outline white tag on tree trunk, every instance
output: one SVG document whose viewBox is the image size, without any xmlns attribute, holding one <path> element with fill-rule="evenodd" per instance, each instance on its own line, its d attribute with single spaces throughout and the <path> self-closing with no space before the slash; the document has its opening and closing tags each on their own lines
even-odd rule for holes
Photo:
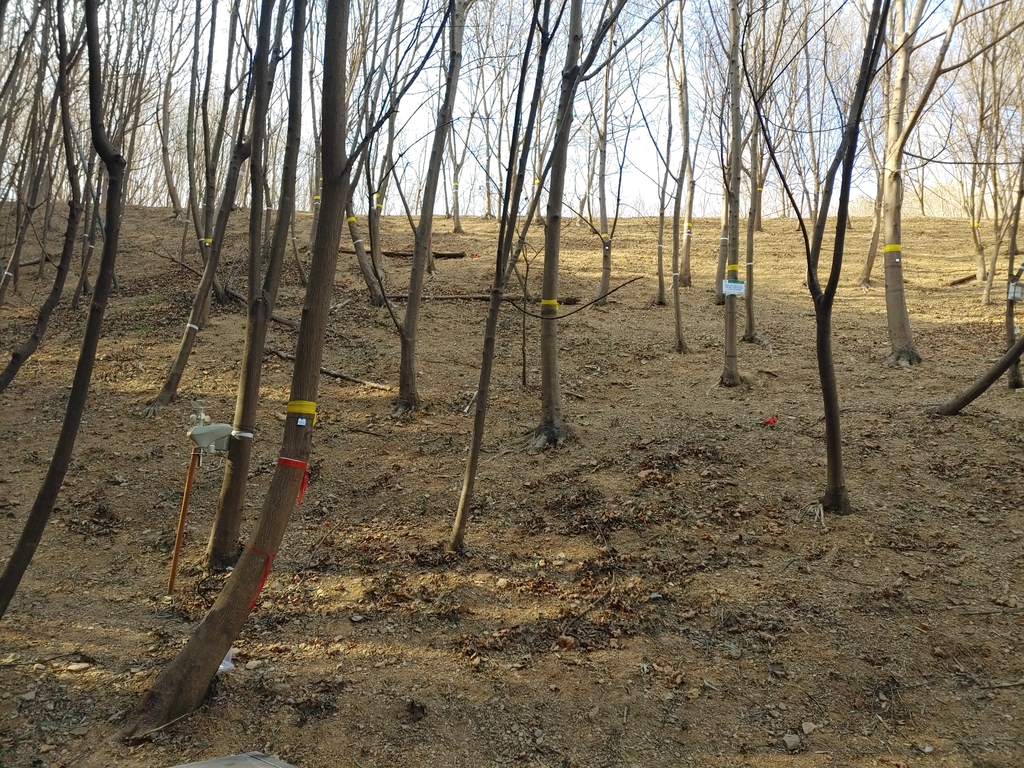
<svg viewBox="0 0 1024 768">
<path fill-rule="evenodd" d="M 725 295 L 745 296 L 745 285 L 744 281 L 734 280 L 722 280 L 722 293 Z"/>
</svg>

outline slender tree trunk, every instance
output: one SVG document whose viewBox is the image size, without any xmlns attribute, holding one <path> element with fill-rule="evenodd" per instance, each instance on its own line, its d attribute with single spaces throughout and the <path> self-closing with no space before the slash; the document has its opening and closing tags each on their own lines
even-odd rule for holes
<svg viewBox="0 0 1024 768">
<path fill-rule="evenodd" d="M 557 334 L 558 300 L 558 281 L 562 212 L 569 143 L 573 118 L 573 106 L 580 75 L 580 55 L 582 44 L 582 0 L 570 0 L 570 18 L 568 46 L 561 81 L 560 97 L 556 115 L 556 126 L 551 155 L 544 252 L 540 327 L 542 408 L 541 420 L 530 449 L 537 452 L 548 445 L 561 445 L 568 435 L 562 411 Z"/>
<path fill-rule="evenodd" d="M 516 164 L 511 156 L 505 183 L 505 192 L 501 197 L 502 206 L 500 230 L 485 330 L 481 367 L 477 392 L 473 431 L 469 448 L 462 489 L 451 533 L 446 543 L 446 551 L 455 553 L 462 549 L 472 503 L 476 477 L 483 440 L 499 315 L 506 285 L 511 274 L 510 266 L 518 212 L 524 192 L 534 127 L 537 117 L 551 35 L 543 34 L 536 69 L 534 96 L 530 103 L 530 113 L 522 130 L 519 121 L 522 114 L 526 79 L 535 35 L 540 26 L 540 14 L 541 0 L 534 0 L 533 20 L 523 53 L 523 65 L 520 76 L 514 124 L 509 144 L 511 153 L 516 153 L 521 134 L 523 142 L 518 159 L 518 173 L 512 174 Z M 529 219 L 523 227 L 522 237 L 529 226 Z M 548 19 L 544 18 L 545 29 Z"/>
<path fill-rule="evenodd" d="M 600 227 L 600 233 L 602 244 L 602 262 L 601 277 L 596 304 L 603 307 L 607 302 L 607 295 L 610 290 L 610 284 L 612 257 L 612 241 L 608 218 L 607 193 L 607 156 L 608 132 L 611 104 L 611 81 L 613 69 L 613 41 L 614 29 L 609 36 L 607 52 L 610 59 L 604 69 L 604 84 L 602 96 L 602 109 L 600 129 L 598 136 L 598 187 Z M 664 305 L 664 273 L 659 262 L 659 303 Z"/>
<path fill-rule="evenodd" d="M 754 235 L 756 228 L 759 191 L 757 191 L 758 179 L 757 174 L 760 167 L 760 157 L 757 150 L 757 139 L 753 135 L 750 140 L 751 149 L 750 158 L 750 206 L 748 214 L 745 243 L 746 253 L 744 298 L 746 314 L 745 330 L 741 340 L 750 343 L 758 341 L 755 324 L 754 303 Z"/>
<path fill-rule="evenodd" d="M 469 0 L 450 0 L 450 59 L 446 74 L 445 92 L 436 123 L 427 172 L 423 187 L 420 216 L 416 231 L 405 318 L 401 330 L 401 350 L 397 406 L 400 411 L 416 410 L 420 403 L 416 373 L 416 348 L 423 283 L 429 266 L 435 201 L 445 147 L 450 127 L 461 67 L 462 55 L 462 42 Z"/>
<path fill-rule="evenodd" d="M 38 546 L 70 464 L 75 442 L 85 407 L 104 315 L 112 284 L 119 236 L 125 161 L 107 138 L 102 112 L 103 92 L 96 7 L 98 0 L 85 0 L 89 70 L 89 108 L 93 140 L 107 170 L 108 182 L 106 217 L 107 223 L 100 269 L 93 295 L 82 347 L 61 429 L 47 473 L 37 495 L 22 534 L 0 578 L 0 618 L 4 615 Z"/>
<path fill-rule="evenodd" d="M 58 87 L 64 151 L 71 196 L 63 246 L 52 289 L 38 312 L 36 324 L 30 337 L 13 353 L 10 361 L 0 374 L 0 394 L 4 391 L 17 374 L 21 367 L 37 348 L 45 333 L 52 312 L 60 300 L 74 254 L 78 229 L 83 209 L 82 194 L 73 135 L 73 127 L 69 104 L 68 63 L 66 32 L 64 27 L 63 0 L 57 0 L 58 17 L 57 21 L 59 42 L 58 57 Z M 41 262 L 45 260 L 45 251 Z"/>
<path fill-rule="evenodd" d="M 727 241 L 728 250 L 726 268 L 726 279 L 735 281 L 738 277 L 739 197 L 740 173 L 742 163 L 741 152 L 741 133 L 739 56 L 740 14 L 738 0 L 730 0 L 730 53 L 729 76 L 731 141 L 729 155 Z M 738 369 L 736 308 L 737 296 L 729 293 L 725 298 L 725 364 L 720 380 L 722 386 L 731 387 L 739 385 L 742 381 Z"/>
<path fill-rule="evenodd" d="M 237 392 L 232 434 L 230 440 L 221 491 L 206 553 L 208 567 L 214 569 L 235 563 L 239 552 L 239 539 L 256 417 L 268 323 L 275 306 L 288 238 L 289 222 L 294 214 L 296 178 L 301 137 L 302 103 L 302 80 L 301 71 L 304 49 L 306 0 L 294 0 L 291 51 L 291 74 L 287 134 L 283 164 L 281 191 L 274 233 L 262 290 L 249 296 L 248 318 L 242 368 Z"/>
<path fill-rule="evenodd" d="M 258 598 L 282 540 L 304 477 L 312 442 L 314 421 L 308 407 L 315 407 L 322 354 L 340 238 L 350 187 L 348 179 L 349 165 L 345 156 L 347 31 L 349 0 L 327 0 L 325 30 L 323 104 L 323 160 L 324 180 L 322 206 L 301 323 L 287 417 L 284 427 L 279 459 L 254 532 L 213 607 L 172 662 L 163 670 L 119 735 L 122 739 L 150 731 L 194 709 L 200 704 L 220 662 L 238 634 Z"/>
</svg>

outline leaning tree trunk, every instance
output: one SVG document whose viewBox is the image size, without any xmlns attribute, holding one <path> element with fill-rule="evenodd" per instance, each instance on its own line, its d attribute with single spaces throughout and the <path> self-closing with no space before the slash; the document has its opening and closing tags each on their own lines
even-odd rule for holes
<svg viewBox="0 0 1024 768">
<path fill-rule="evenodd" d="M 225 185 L 217 220 L 203 272 L 190 310 L 190 314 L 175 358 L 160 391 L 148 407 L 147 414 L 152 415 L 175 399 L 179 385 L 199 331 L 200 316 L 209 297 L 218 265 L 226 230 L 227 220 L 234 205 L 238 179 L 242 164 L 249 155 L 249 145 L 241 142 L 236 145 L 225 180 Z"/>
<path fill-rule="evenodd" d="M 85 0 L 89 70 L 89 99 L 90 121 L 95 146 L 107 170 L 108 184 L 105 236 L 99 272 L 93 294 L 83 342 L 62 426 L 47 473 L 37 495 L 22 534 L 0 578 L 0 618 L 4 614 L 38 546 L 70 464 L 77 434 L 85 408 L 105 311 L 112 284 L 119 237 L 125 164 L 124 159 L 108 140 L 102 112 L 103 98 L 97 17 L 97 0 Z M 62 9 L 63 1 L 58 0 L 58 7 Z"/>
<path fill-rule="evenodd" d="M 152 730 L 198 707 L 220 663 L 255 605 L 279 548 L 304 479 L 312 442 L 315 406 L 325 334 L 346 204 L 350 193 L 349 166 L 345 154 L 347 115 L 345 92 L 349 0 L 328 0 L 326 8 L 322 121 L 324 183 L 320 218 L 314 244 L 309 284 L 304 304 L 289 402 L 279 457 L 254 533 L 213 606 L 184 647 L 150 687 L 119 736 L 126 739 Z"/>
<path fill-rule="evenodd" d="M 1004 372 L 1020 360 L 1021 356 L 1024 352 L 1024 335 L 1021 335 L 1005 354 L 980 378 L 975 382 L 963 393 L 957 397 L 931 410 L 932 415 L 945 416 L 957 415 L 968 405 L 978 398 L 994 384 Z"/>
<path fill-rule="evenodd" d="M 36 324 L 30 337 L 13 353 L 10 361 L 0 374 L 0 394 L 4 391 L 17 374 L 24 363 L 36 350 L 44 335 L 51 315 L 61 298 L 69 269 L 74 256 L 78 228 L 83 212 L 83 203 L 69 102 L 67 42 L 63 14 L 57 19 L 59 40 L 58 63 L 58 83 L 64 151 L 71 196 L 63 246 L 51 291 L 38 312 Z M 58 0 L 58 13 L 62 12 L 64 0 Z M 45 252 L 40 263 L 45 263 Z"/>
<path fill-rule="evenodd" d="M 206 553 L 208 567 L 214 569 L 232 565 L 237 559 L 239 552 L 238 543 L 254 434 L 265 344 L 269 320 L 275 305 L 289 232 L 289 223 L 294 212 L 298 157 L 301 139 L 302 95 L 302 77 L 301 72 L 304 44 L 306 0 L 295 0 L 293 12 L 292 54 L 288 120 L 278 213 L 262 290 L 252 290 L 248 299 L 248 314 L 242 369 L 237 391 L 232 434 L 230 438 L 221 490 Z"/>
<path fill-rule="evenodd" d="M 510 153 L 515 153 L 522 135 L 522 146 L 519 150 L 518 173 L 513 174 L 514 163 L 509 160 L 504 193 L 501 197 L 502 212 L 494 275 L 491 288 L 474 418 L 474 423 L 462 488 L 451 534 L 446 543 L 446 551 L 452 553 L 461 551 L 470 513 L 484 434 L 499 315 L 507 282 L 510 276 L 517 216 L 523 196 L 532 140 L 540 103 L 551 35 L 542 34 L 536 69 L 536 78 L 529 116 L 521 131 L 519 120 L 522 113 L 525 84 L 535 34 L 540 27 L 539 19 L 541 0 L 534 0 L 534 17 L 524 50 L 514 122 L 509 142 Z M 522 226 L 521 237 L 525 237 L 532 216 Z"/>
</svg>

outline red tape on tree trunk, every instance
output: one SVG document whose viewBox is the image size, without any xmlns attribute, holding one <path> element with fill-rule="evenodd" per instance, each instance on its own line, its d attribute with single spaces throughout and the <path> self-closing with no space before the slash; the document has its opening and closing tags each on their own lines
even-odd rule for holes
<svg viewBox="0 0 1024 768">
<path fill-rule="evenodd" d="M 279 457 L 277 461 L 278 465 L 293 468 L 302 469 L 304 472 L 297 498 L 297 504 L 301 504 L 308 483 L 309 473 L 307 462 L 284 457 Z"/>
</svg>

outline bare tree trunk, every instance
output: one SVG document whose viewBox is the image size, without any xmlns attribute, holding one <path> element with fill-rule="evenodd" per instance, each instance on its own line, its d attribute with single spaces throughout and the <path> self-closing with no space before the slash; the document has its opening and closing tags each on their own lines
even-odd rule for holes
<svg viewBox="0 0 1024 768">
<path fill-rule="evenodd" d="M 422 289 L 430 257 L 435 200 L 447 138 L 451 130 L 450 126 L 462 62 L 462 43 L 466 16 L 471 0 L 449 0 L 450 34 L 450 59 L 446 74 L 445 92 L 437 119 L 427 172 L 422 192 L 422 202 L 419 221 L 417 225 L 408 292 L 408 300 L 405 317 L 401 330 L 401 352 L 399 376 L 399 393 L 396 406 L 401 411 L 415 410 L 421 404 L 416 380 L 416 348 Z"/>
<path fill-rule="evenodd" d="M 85 0 L 89 65 L 89 94 L 90 120 L 94 143 L 107 169 L 108 185 L 106 216 L 107 223 L 100 269 L 92 299 L 82 347 L 61 429 L 47 473 L 37 495 L 24 529 L 0 579 L 0 618 L 4 615 L 38 546 L 70 464 L 75 442 L 85 407 L 104 315 L 112 284 L 119 236 L 125 161 L 108 140 L 102 114 L 103 92 L 96 7 L 98 0 Z M 63 0 L 58 0 L 58 12 L 63 20 Z M 66 40 L 62 48 L 66 55 Z"/>
<path fill-rule="evenodd" d="M 494 275 L 491 288 L 474 417 L 474 423 L 462 488 L 451 534 L 446 543 L 446 552 L 457 552 L 462 549 L 470 512 L 484 433 L 499 314 L 511 270 L 517 215 L 522 199 L 527 175 L 534 125 L 536 124 L 551 35 L 546 33 L 550 19 L 544 18 L 538 59 L 536 65 L 535 85 L 528 118 L 520 130 L 526 79 L 529 69 L 531 52 L 535 35 L 542 25 L 540 18 L 541 0 L 534 0 L 533 20 L 522 57 L 523 64 L 518 87 L 515 119 L 509 144 L 510 155 L 504 193 L 501 197 L 502 211 Z M 523 227 L 522 237 L 529 226 L 529 219 Z M 521 135 L 522 147 L 517 150 Z M 518 150 L 518 164 L 514 156 Z M 516 166 L 519 172 L 512 173 Z M 545 9 L 551 8 L 545 3 Z"/>
<path fill-rule="evenodd" d="M 905 0 L 895 0 L 893 6 L 897 27 L 894 31 L 897 36 L 893 83 L 888 108 L 884 173 L 884 198 L 883 221 L 886 303 L 889 337 L 892 350 L 887 362 L 894 365 L 911 366 L 922 362 L 912 336 L 904 289 L 901 220 L 903 196 L 903 153 L 910 133 L 914 128 L 937 80 L 963 5 L 962 0 L 954 0 L 944 38 L 915 110 L 907 117 L 910 74 L 910 58 L 914 49 L 924 10 L 924 0 L 918 0 L 908 25 L 905 10 Z"/>
<path fill-rule="evenodd" d="M 730 0 L 729 28 L 730 32 L 730 52 L 729 75 L 731 142 L 729 154 L 727 244 L 726 280 L 736 281 L 738 277 L 739 199 L 740 172 L 742 163 L 741 150 L 740 80 L 739 69 L 740 19 L 739 0 Z M 739 385 L 742 381 L 738 370 L 736 314 L 736 294 L 729 294 L 725 297 L 725 364 L 720 380 L 722 386 L 731 387 Z"/>
<path fill-rule="evenodd" d="M 150 731 L 198 707 L 218 666 L 255 605 L 282 540 L 305 475 L 312 443 L 314 419 L 310 411 L 315 409 L 323 347 L 345 208 L 350 190 L 348 178 L 349 166 L 345 153 L 347 114 L 345 99 L 349 0 L 327 0 L 326 8 L 322 120 L 324 183 L 321 216 L 316 238 L 308 288 L 303 310 L 288 410 L 278 462 L 253 535 L 212 608 L 186 644 L 149 689 L 119 735 L 122 739 Z"/>
<path fill-rule="evenodd" d="M 600 128 L 598 135 L 598 187 L 600 227 L 600 233 L 602 245 L 602 260 L 601 277 L 596 304 L 603 307 L 607 302 L 607 295 L 610 290 L 612 247 L 611 229 L 609 228 L 607 198 L 607 158 L 608 130 L 611 106 L 611 83 L 614 60 L 609 60 L 605 66 L 602 99 L 602 108 Z M 663 270 L 659 270 L 659 303 L 664 304 L 664 283 Z M 613 45 L 614 28 L 609 36 L 607 52 L 610 59 L 614 52 Z"/>
<path fill-rule="evenodd" d="M 249 155 L 249 145 L 241 142 L 236 145 L 227 174 L 216 227 L 209 247 L 206 262 L 190 311 L 189 318 L 175 358 L 160 391 L 148 407 L 147 413 L 151 416 L 174 400 L 198 333 L 200 316 L 209 297 L 223 244 L 227 221 L 235 200 L 238 179 L 242 164 Z"/>
<path fill-rule="evenodd" d="M 302 104 L 302 67 L 304 48 L 306 0 L 294 0 L 291 51 L 291 74 L 287 133 L 278 213 L 262 291 L 254 291 L 248 298 L 248 318 L 242 368 L 237 392 L 232 434 L 229 443 L 221 491 L 206 553 L 208 568 L 221 568 L 234 563 L 239 553 L 238 543 L 255 427 L 264 352 L 268 325 L 276 300 L 288 237 L 288 224 L 294 212 L 296 179 L 301 136 Z"/>
<path fill-rule="evenodd" d="M 573 106 L 580 75 L 580 56 L 582 45 L 582 0 L 570 0 L 570 21 L 567 53 L 562 74 L 554 140 L 551 153 L 548 199 L 546 218 L 540 326 L 542 407 L 541 422 L 535 430 L 535 436 L 531 444 L 531 450 L 538 451 L 549 445 L 561 445 L 569 434 L 563 418 L 557 343 L 558 287 L 561 224 L 569 141 L 573 119 Z"/>
<path fill-rule="evenodd" d="M 57 9 L 59 14 L 57 21 L 59 42 L 58 57 L 58 87 L 64 151 L 71 196 L 63 246 L 53 285 L 38 314 L 36 324 L 30 337 L 13 353 L 10 361 L 0 374 L 0 394 L 4 391 L 17 374 L 21 367 L 37 348 L 45 333 L 52 312 L 60 300 L 74 254 L 79 223 L 82 217 L 83 203 L 73 135 L 73 127 L 69 104 L 68 63 L 67 44 L 63 13 L 63 0 L 58 0 Z M 46 260 L 44 251 L 41 263 Z"/>
</svg>

